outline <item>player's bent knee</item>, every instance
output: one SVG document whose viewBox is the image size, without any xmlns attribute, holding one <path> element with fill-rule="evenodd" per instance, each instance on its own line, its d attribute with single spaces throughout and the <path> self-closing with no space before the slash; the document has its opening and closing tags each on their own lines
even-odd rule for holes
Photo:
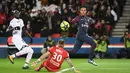
<svg viewBox="0 0 130 73">
<path fill-rule="evenodd" d="M 33 49 L 30 47 L 26 47 L 28 53 L 34 53 Z"/>
<path fill-rule="evenodd" d="M 34 53 L 33 49 L 31 48 L 29 52 L 30 53 Z"/>
</svg>

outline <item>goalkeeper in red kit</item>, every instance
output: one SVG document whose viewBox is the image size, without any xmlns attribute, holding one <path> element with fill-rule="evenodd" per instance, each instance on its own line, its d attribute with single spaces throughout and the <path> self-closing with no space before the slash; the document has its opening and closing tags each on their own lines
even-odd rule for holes
<svg viewBox="0 0 130 73">
<path fill-rule="evenodd" d="M 78 73 L 80 72 L 76 70 L 73 65 L 69 57 L 69 55 L 67 51 L 65 51 L 63 47 L 64 47 L 64 40 L 59 40 L 58 42 L 58 46 L 54 46 L 49 49 L 48 52 L 47 52 L 44 54 L 38 59 L 34 62 L 33 61 L 32 66 L 36 66 L 37 62 L 38 64 L 39 62 L 47 57 L 49 58 L 43 62 L 40 66 L 35 69 L 36 71 L 40 71 L 41 69 L 41 68 L 45 67 L 49 72 L 56 72 L 60 70 L 58 69 L 60 69 L 62 64 L 65 59 L 69 65 L 74 72 Z"/>
</svg>

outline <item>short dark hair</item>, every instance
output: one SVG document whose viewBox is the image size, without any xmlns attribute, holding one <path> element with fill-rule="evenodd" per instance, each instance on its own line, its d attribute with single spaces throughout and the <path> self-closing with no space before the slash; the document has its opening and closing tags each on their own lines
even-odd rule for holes
<svg viewBox="0 0 130 73">
<path fill-rule="evenodd" d="M 58 43 L 61 48 L 64 44 L 64 40 L 62 39 L 61 38 L 58 42 Z"/>
<path fill-rule="evenodd" d="M 82 8 L 86 8 L 86 9 L 88 8 L 84 5 L 82 5 L 81 4 L 80 9 Z"/>
</svg>

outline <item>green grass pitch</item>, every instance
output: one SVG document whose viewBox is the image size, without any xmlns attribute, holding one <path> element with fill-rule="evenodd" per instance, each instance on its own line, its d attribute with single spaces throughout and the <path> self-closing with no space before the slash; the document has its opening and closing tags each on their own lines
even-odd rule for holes
<svg viewBox="0 0 130 73">
<path fill-rule="evenodd" d="M 94 66 L 88 63 L 87 60 L 89 59 L 71 59 L 75 67 L 76 68 L 82 72 L 80 73 L 130 73 L 130 59 L 95 59 L 95 61 L 98 65 L 99 66 Z M 26 70 L 22 70 L 22 66 L 23 66 L 25 59 L 23 58 L 19 58 L 21 59 L 15 59 L 15 64 L 11 64 L 9 60 L 7 59 L 0 59 L 0 73 L 50 73 L 48 72 L 47 71 L 44 67 L 40 72 L 36 72 L 34 71 L 35 67 L 31 67 L 30 69 Z M 64 62 L 60 70 L 62 70 L 66 68 L 69 68 L 68 64 L 65 62 Z M 74 73 L 70 70 L 68 71 L 62 73 Z M 36 60 L 37 59 L 33 59 L 32 58 L 31 63 Z"/>
</svg>

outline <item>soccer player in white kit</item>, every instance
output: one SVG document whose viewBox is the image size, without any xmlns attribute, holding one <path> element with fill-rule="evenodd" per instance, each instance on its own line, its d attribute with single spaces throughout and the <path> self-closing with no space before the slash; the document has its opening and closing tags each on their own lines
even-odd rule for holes
<svg viewBox="0 0 130 73">
<path fill-rule="evenodd" d="M 27 69 L 30 67 L 28 65 L 32 57 L 34 51 L 33 51 L 31 47 L 28 46 L 28 44 L 26 44 L 24 40 L 22 38 L 22 31 L 25 30 L 25 31 L 29 36 L 31 39 L 32 41 L 32 38 L 29 34 L 27 30 L 25 29 L 24 25 L 23 20 L 19 18 L 20 14 L 21 13 L 17 10 L 14 10 L 13 13 L 14 17 L 10 22 L 9 26 L 6 31 L 6 32 L 11 31 L 12 31 L 12 36 L 13 34 L 12 41 L 13 43 L 19 51 L 19 52 L 16 53 L 8 56 L 9 59 L 12 64 L 14 64 L 14 58 L 18 57 L 22 55 L 27 54 L 25 63 L 23 67 L 21 68 L 23 69 Z"/>
</svg>

